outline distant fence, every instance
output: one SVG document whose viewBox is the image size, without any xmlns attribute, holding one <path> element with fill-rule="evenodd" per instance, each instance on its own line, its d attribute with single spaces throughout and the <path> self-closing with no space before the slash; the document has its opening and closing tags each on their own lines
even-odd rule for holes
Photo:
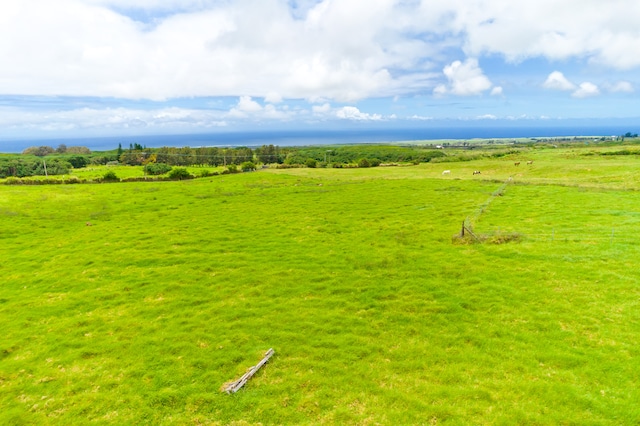
<svg viewBox="0 0 640 426">
<path fill-rule="evenodd" d="M 499 227 L 492 229 L 474 229 L 474 225 L 496 197 L 502 196 L 510 183 L 514 180 L 510 177 L 499 186 L 491 195 L 468 216 L 463 220 L 460 233 L 462 237 L 468 234 L 473 238 L 479 241 L 489 236 L 512 235 L 519 235 L 518 241 L 582 243 L 607 244 L 638 244 L 638 237 L 631 231 L 631 227 L 607 228 L 598 225 L 595 229 L 576 228 L 556 227 L 540 229 L 529 232 L 510 228 L 504 229 Z"/>
<path fill-rule="evenodd" d="M 501 228 L 487 229 L 479 229 L 475 231 L 478 235 L 488 236 L 489 235 L 493 236 L 518 234 L 520 241 L 557 243 L 566 243 L 605 244 L 609 245 L 618 244 L 638 244 L 638 240 L 637 236 L 626 228 L 615 228 L 587 231 L 579 229 L 554 228 L 540 232 L 528 232 L 511 228 L 505 229 Z"/>
</svg>

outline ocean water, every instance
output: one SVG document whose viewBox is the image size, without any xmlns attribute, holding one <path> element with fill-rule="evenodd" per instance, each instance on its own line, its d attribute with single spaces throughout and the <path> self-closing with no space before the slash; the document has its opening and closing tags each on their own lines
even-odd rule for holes
<svg viewBox="0 0 640 426">
<path fill-rule="evenodd" d="M 125 150 L 132 142 L 151 148 L 166 146 L 178 147 L 187 146 L 193 147 L 208 146 L 246 146 L 253 147 L 270 144 L 282 146 L 299 146 L 416 141 L 449 139 L 457 140 L 586 136 L 606 136 L 621 135 L 627 132 L 639 133 L 637 127 L 627 124 L 591 125 L 585 124 L 566 126 L 531 126 L 497 125 L 473 126 L 456 123 L 455 125 L 435 127 L 387 128 L 367 128 L 332 130 L 275 130 L 222 132 L 202 134 L 119 136 L 106 137 L 67 138 L 0 141 L 0 152 L 20 152 L 28 147 L 46 145 L 56 147 L 61 144 L 69 146 L 85 146 L 94 151 L 100 151 L 116 149 L 120 143 Z"/>
</svg>

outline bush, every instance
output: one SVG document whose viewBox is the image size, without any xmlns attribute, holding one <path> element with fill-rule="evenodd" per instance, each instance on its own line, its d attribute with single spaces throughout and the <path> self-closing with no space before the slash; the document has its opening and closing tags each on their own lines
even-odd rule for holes
<svg viewBox="0 0 640 426">
<path fill-rule="evenodd" d="M 169 172 L 168 177 L 171 179 L 175 180 L 192 179 L 193 177 L 187 170 L 186 168 L 178 167 L 174 168 Z"/>
<path fill-rule="evenodd" d="M 309 158 L 305 160 L 305 166 L 309 168 L 316 168 L 317 164 L 316 160 L 312 158 Z"/>
<path fill-rule="evenodd" d="M 64 181 L 65 184 L 78 184 L 86 182 L 86 180 L 82 180 L 79 178 L 75 176 L 71 176 L 65 180 Z"/>
<path fill-rule="evenodd" d="M 229 164 L 226 170 L 227 174 L 232 173 L 238 173 L 238 170 L 236 165 L 234 164 Z"/>
<path fill-rule="evenodd" d="M 241 170 L 244 172 L 255 171 L 256 169 L 256 167 L 254 163 L 250 161 L 246 161 L 248 162 L 243 162 L 241 165 Z"/>
<path fill-rule="evenodd" d="M 370 161 L 365 158 L 363 158 L 358 161 L 358 167 L 361 168 L 366 168 L 371 167 Z"/>
<path fill-rule="evenodd" d="M 9 177 L 4 181 L 5 185 L 16 185 L 23 184 L 23 180 L 19 178 L 15 177 Z"/>
<path fill-rule="evenodd" d="M 199 176 L 203 178 L 212 176 L 216 176 L 220 174 L 220 173 L 216 171 L 211 171 L 206 169 L 201 171 L 200 170 Z"/>
<path fill-rule="evenodd" d="M 70 163 L 72 167 L 76 169 L 86 167 L 88 163 L 89 165 L 89 160 L 87 157 L 79 155 L 78 155 L 70 157 L 65 160 Z"/>
<path fill-rule="evenodd" d="M 152 177 L 148 176 L 134 176 L 130 177 L 126 177 L 121 179 L 121 182 L 156 182 L 165 180 L 169 180 L 170 179 L 160 176 L 156 176 Z"/>
<path fill-rule="evenodd" d="M 169 172 L 173 169 L 170 165 L 163 163 L 150 163 L 145 166 L 145 170 L 147 174 L 154 175 L 159 175 L 164 174 Z"/>
<path fill-rule="evenodd" d="M 109 182 L 119 181 L 119 179 L 114 171 L 107 171 L 103 176 L 103 180 Z"/>
</svg>

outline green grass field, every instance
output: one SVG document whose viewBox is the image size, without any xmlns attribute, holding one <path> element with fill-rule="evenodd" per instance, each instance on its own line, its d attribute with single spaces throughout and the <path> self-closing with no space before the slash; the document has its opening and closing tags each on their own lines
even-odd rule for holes
<svg viewBox="0 0 640 426">
<path fill-rule="evenodd" d="M 0 319 L 0 424 L 453 424 L 573 424 L 612 425 L 640 423 L 640 273 L 637 268 L 640 215 L 640 157 L 585 155 L 595 147 L 552 149 L 531 149 L 497 159 L 362 169 L 279 169 L 174 182 L 33 186 L 0 186 Z M 520 240 L 502 244 L 454 244 L 463 220 L 470 221 L 476 234 L 516 233 Z M 277 353 L 237 395 L 220 393 L 221 384 L 239 377 L 271 347 Z"/>
</svg>

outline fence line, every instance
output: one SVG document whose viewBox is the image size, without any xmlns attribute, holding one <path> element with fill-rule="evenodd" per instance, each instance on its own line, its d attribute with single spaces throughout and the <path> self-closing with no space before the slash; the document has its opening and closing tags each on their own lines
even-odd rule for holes
<svg viewBox="0 0 640 426">
<path fill-rule="evenodd" d="M 610 231 L 602 229 L 602 233 L 598 232 L 589 233 L 585 232 L 584 228 L 576 229 L 559 228 L 560 232 L 554 227 L 548 232 L 542 232 L 528 233 L 515 230 L 506 230 L 498 227 L 492 232 L 483 232 L 475 231 L 478 235 L 483 234 L 492 234 L 496 235 L 507 234 L 519 234 L 524 240 L 535 241 L 558 242 L 599 242 L 606 241 L 611 244 L 616 243 L 637 244 L 637 237 L 628 233 L 623 233 L 617 232 L 614 226 Z M 478 237 L 472 232 L 474 223 L 476 222 L 497 196 L 502 196 L 508 185 L 515 182 L 510 176 L 506 181 L 499 186 L 473 213 L 465 218 L 462 224 L 461 236 L 464 236 L 465 231 L 470 233 L 478 241 Z"/>
<path fill-rule="evenodd" d="M 558 242 L 600 242 L 637 244 L 637 237 L 629 234 L 620 232 L 620 229 L 613 228 L 599 232 L 584 232 L 584 230 L 572 229 L 558 232 L 555 228 L 547 232 L 538 232 L 530 233 L 519 231 L 516 229 L 506 229 L 498 227 L 492 231 L 489 231 L 484 234 L 492 234 L 496 235 L 516 233 L 522 236 L 523 240 L 535 241 Z"/>
<path fill-rule="evenodd" d="M 463 223 L 463 227 L 471 229 L 473 228 L 473 223 L 478 220 L 480 216 L 484 213 L 485 209 L 488 208 L 492 201 L 498 196 L 502 196 L 508 184 L 512 182 L 512 177 L 510 177 L 499 187 L 493 192 L 489 198 L 474 211 L 471 215 L 466 217 Z"/>
</svg>

